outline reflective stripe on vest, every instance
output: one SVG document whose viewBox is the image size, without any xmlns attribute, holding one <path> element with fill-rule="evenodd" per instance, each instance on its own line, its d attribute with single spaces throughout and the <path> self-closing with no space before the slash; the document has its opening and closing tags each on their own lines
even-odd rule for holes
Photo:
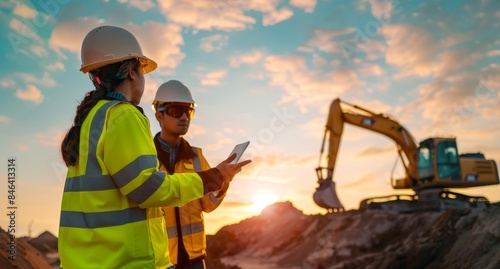
<svg viewBox="0 0 500 269">
<path fill-rule="evenodd" d="M 194 167 L 194 168 L 196 172 L 201 171 L 201 163 L 198 154 L 197 148 L 193 147 L 192 148 L 192 149 L 196 155 L 195 156 L 193 159 Z M 219 201 L 213 193 L 211 193 L 208 195 L 211 200 L 214 204 L 218 204 L 219 202 Z"/>
<path fill-rule="evenodd" d="M 69 178 L 67 178 L 67 182 L 64 189 L 65 192 L 92 191 L 109 190 L 123 187 L 139 175 L 140 171 L 139 167 L 144 167 L 148 164 L 156 164 L 156 156 L 152 155 L 143 155 L 132 162 L 113 175 L 115 179 L 114 183 L 110 176 L 99 174 L 100 166 L 97 169 L 87 164 L 87 171 L 86 175 Z M 85 180 L 85 184 L 82 184 L 81 180 Z M 151 177 L 156 176 L 153 173 Z"/>
<path fill-rule="evenodd" d="M 109 176 L 102 175 L 102 171 L 100 166 L 97 161 L 96 154 L 98 141 L 103 129 L 105 116 L 107 111 L 110 107 L 119 102 L 115 101 L 111 101 L 100 107 L 93 117 L 91 124 L 88 144 L 89 148 L 88 150 L 86 171 L 84 176 L 79 176 L 67 179 L 64 191 L 83 191 L 106 190 L 116 188 L 116 187 L 112 180 Z M 82 184 L 81 180 L 85 180 L 85 182 L 90 184 Z"/>
<path fill-rule="evenodd" d="M 190 235 L 196 233 L 202 232 L 204 231 L 204 227 L 203 222 L 197 222 L 199 223 L 186 224 L 181 226 L 181 231 L 183 236 Z M 178 237 L 177 227 L 167 227 L 167 232 L 169 239 Z"/>
<path fill-rule="evenodd" d="M 197 223 L 193 223 L 182 225 L 181 226 L 181 230 L 182 236 L 190 235 L 196 233 L 202 232 L 204 231 L 204 227 L 203 222 L 199 222 Z M 197 149 L 196 147 L 192 147 L 192 149 L 195 154 L 193 158 L 193 162 L 194 170 L 197 172 L 201 171 L 201 162 L 198 154 L 199 154 Z M 176 238 L 178 237 L 178 233 L 177 226 L 173 226 L 175 227 L 167 227 L 167 232 L 169 239 Z"/>
<path fill-rule="evenodd" d="M 81 212 L 63 211 L 61 214 L 60 226 L 66 227 L 79 228 L 101 228 L 105 227 L 123 225 L 129 223 L 145 220 L 146 216 L 144 209 L 138 208 L 128 208 L 123 210 L 117 211 L 103 212 L 87 213 Z"/>
<path fill-rule="evenodd" d="M 193 159 L 194 168 L 195 172 L 197 172 L 201 171 L 201 164 L 200 159 L 198 155 L 198 151 L 197 148 L 193 147 L 192 148 L 193 152 L 195 153 L 195 157 Z"/>
<path fill-rule="evenodd" d="M 123 186 L 134 178 L 132 177 L 137 175 L 132 173 L 133 176 L 125 177 L 125 179 L 115 183 L 109 175 L 102 175 L 102 170 L 97 160 L 97 149 L 99 138 L 101 137 L 105 121 L 107 110 L 112 106 L 120 102 L 111 100 L 98 109 L 93 118 L 90 127 L 90 131 L 88 145 L 87 165 L 85 175 L 69 178 L 67 178 L 64 192 L 78 192 L 97 191 L 117 189 L 117 184 Z M 71 211 L 61 211 L 60 222 L 60 227 L 89 228 L 98 228 L 121 225 L 145 220 L 147 219 L 146 210 L 136 207 L 113 211 L 88 213 Z M 151 163 L 156 167 L 156 156 L 142 156 L 126 166 L 115 174 L 126 173 L 134 170 L 139 165 L 144 165 L 145 162 Z M 135 198 L 139 201 L 145 201 L 156 190 L 155 186 L 147 186 L 151 184 L 144 184 L 128 195 Z M 165 173 L 153 173 L 146 181 L 152 181 L 156 177 L 160 176 Z"/>
</svg>

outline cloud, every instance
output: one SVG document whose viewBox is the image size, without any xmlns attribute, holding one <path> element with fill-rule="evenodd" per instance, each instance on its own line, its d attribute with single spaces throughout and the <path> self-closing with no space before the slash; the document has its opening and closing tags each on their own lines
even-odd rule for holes
<svg viewBox="0 0 500 269">
<path fill-rule="evenodd" d="M 241 207 L 247 207 L 252 205 L 253 203 L 251 201 L 241 202 L 243 201 L 238 201 L 232 200 L 234 201 L 226 201 L 221 205 L 224 207 L 229 209 L 230 208 L 235 208 L 239 209 Z"/>
<path fill-rule="evenodd" d="M 252 167 L 245 167 L 245 168 L 241 174 L 243 176 L 247 175 L 245 176 L 247 177 L 241 180 L 249 180 L 253 182 L 258 181 L 270 183 L 286 184 L 287 185 L 294 182 L 296 180 L 288 175 L 284 176 L 268 176 L 260 173 L 260 169 L 255 169 Z M 258 174 L 255 170 L 259 171 Z M 253 165 L 253 161 L 252 159 L 252 163 Z"/>
<path fill-rule="evenodd" d="M 308 156 L 289 154 L 284 152 L 280 152 L 267 148 L 269 147 L 258 148 L 263 146 L 262 145 L 258 146 L 251 143 L 242 158 L 252 158 L 252 164 L 244 168 L 244 174 L 252 176 L 258 175 L 259 180 L 273 182 L 281 182 L 291 180 L 289 177 L 288 179 L 277 176 L 267 177 L 263 175 L 261 177 L 260 173 L 262 170 L 273 169 L 290 169 L 290 167 L 298 168 L 303 167 L 316 167 L 318 159 L 318 155 Z"/>
<path fill-rule="evenodd" d="M 498 56 L 500 56 L 500 50 L 492 50 L 488 52 L 487 55 L 491 57 Z"/>
<path fill-rule="evenodd" d="M 262 61 L 264 57 L 264 53 L 257 51 L 252 51 L 254 52 L 249 52 L 241 55 L 235 56 L 231 56 L 230 61 L 230 66 L 233 67 L 238 67 L 242 64 L 253 64 Z"/>
<path fill-rule="evenodd" d="M 180 47 L 184 44 L 184 42 L 181 31 L 181 27 L 177 25 L 148 21 L 141 26 L 133 25 L 126 25 L 125 28 L 130 30 L 136 37 L 140 43 L 144 54 L 157 62 L 158 68 L 157 72 L 169 74 L 173 70 L 181 63 L 185 56 Z"/>
<path fill-rule="evenodd" d="M 384 75 L 384 70 L 381 66 L 377 64 L 367 63 L 362 63 L 359 69 L 360 73 L 364 76 L 380 76 Z"/>
<path fill-rule="evenodd" d="M 280 103 L 294 102 L 302 111 L 306 111 L 308 106 L 316 106 L 325 100 L 329 100 L 334 96 L 338 96 L 347 91 L 356 92 L 360 89 L 365 86 L 365 82 L 359 79 L 355 72 L 345 67 L 340 67 L 329 73 L 323 69 L 309 70 L 307 66 L 304 58 L 297 56 L 267 56 L 264 61 L 264 67 L 267 72 L 267 76 L 270 80 L 269 85 L 284 90 L 285 94 L 280 101 Z"/>
<path fill-rule="evenodd" d="M 281 1 L 277 0 L 242 0 L 238 1 L 231 1 L 233 4 L 234 2 L 239 3 L 239 6 L 244 10 L 249 11 L 251 10 L 260 12 L 264 13 L 268 13 L 274 11 Z M 230 0 L 225 1 L 230 2 Z"/>
<path fill-rule="evenodd" d="M 489 145 L 494 145 L 493 141 L 497 140 L 498 137 L 500 137 L 500 133 L 499 129 L 500 125 L 493 123 L 490 127 L 486 127 L 482 126 L 474 129 L 470 127 L 468 128 L 463 128 L 459 129 L 454 132 L 454 136 L 456 136 L 460 142 L 459 149 L 462 151 L 459 153 L 470 152 L 476 152 L 485 149 L 486 152 L 494 150 L 489 149 Z"/>
<path fill-rule="evenodd" d="M 10 75 L 13 77 L 22 79 L 24 84 L 35 84 L 47 87 L 53 87 L 57 84 L 55 80 L 52 78 L 48 72 L 44 72 L 43 77 L 39 78 L 35 77 L 33 74 L 25 73 L 17 73 Z"/>
<path fill-rule="evenodd" d="M 24 54 L 28 56 L 34 54 L 40 57 L 48 56 L 45 43 L 42 39 L 38 34 L 35 29 L 31 27 L 24 22 L 16 18 L 14 18 L 9 21 L 9 28 L 15 32 L 8 35 L 11 44 L 15 52 Z"/>
<path fill-rule="evenodd" d="M 461 69 L 476 62 L 483 57 L 479 54 L 462 48 L 456 48 L 465 37 L 462 35 L 453 36 L 442 40 L 434 40 L 430 33 L 422 28 L 414 26 L 404 25 L 385 25 L 381 27 L 380 32 L 387 40 L 387 46 L 385 62 L 399 69 L 394 78 L 401 78 L 413 76 L 426 77 L 441 77 Z"/>
<path fill-rule="evenodd" d="M 282 7 L 278 12 L 277 8 L 282 2 L 278 0 L 199 0 L 195 1 L 173 0 L 159 0 L 160 9 L 168 21 L 187 27 L 192 27 L 195 33 L 200 30 L 206 30 L 239 31 L 247 29 L 256 23 L 256 19 L 245 14 L 247 12 L 257 12 L 262 13 L 263 21 L 264 26 L 276 24 L 293 16 L 293 11 L 286 7 Z M 304 9 L 307 12 L 312 12 L 316 4 L 316 0 L 292 0 L 289 5 Z"/>
<path fill-rule="evenodd" d="M 80 59 L 81 47 L 83 40 L 89 31 L 105 23 L 104 19 L 100 19 L 95 17 L 83 17 L 73 21 L 67 21 L 57 24 L 53 30 L 49 39 L 49 43 L 51 47 L 58 55 L 62 55 L 61 49 L 65 49 L 78 55 L 78 59 Z"/>
<path fill-rule="evenodd" d="M 434 72 L 436 71 L 436 67 L 433 63 L 435 58 L 435 51 L 436 45 L 431 36 L 424 30 L 420 28 L 412 26 L 392 25 L 385 25 L 380 30 L 381 34 L 387 38 L 387 43 L 388 45 L 386 57 L 386 63 L 393 65 L 400 69 L 399 77 L 414 75 L 418 75 L 422 77 L 430 76 Z"/>
<path fill-rule="evenodd" d="M 348 35 L 352 35 L 355 31 L 354 28 L 349 27 L 344 29 L 318 29 L 314 30 L 314 34 L 312 38 L 307 42 L 307 45 L 317 49 L 320 51 L 330 53 L 343 53 L 343 50 L 341 46 L 342 43 L 338 40 Z"/>
<path fill-rule="evenodd" d="M 313 62 L 314 67 L 318 68 L 326 65 L 327 63 L 327 61 L 323 58 L 317 54 L 315 53 L 311 56 L 313 56 L 312 62 Z"/>
<path fill-rule="evenodd" d="M 338 186 L 343 189 L 347 189 L 357 187 L 361 187 L 376 182 L 380 185 L 379 177 L 380 179 L 380 175 L 372 172 L 368 172 L 360 176 L 356 179 L 352 181 L 347 182 L 340 180 L 336 180 L 337 184 L 339 184 Z M 338 183 L 341 182 L 340 184 Z"/>
<path fill-rule="evenodd" d="M 226 77 L 227 73 L 227 71 L 225 70 L 218 70 L 216 71 L 210 72 L 206 74 L 205 73 L 201 79 L 201 80 L 200 84 L 204 86 L 216 86 L 221 85 L 221 84 L 220 80 Z"/>
<path fill-rule="evenodd" d="M 211 52 L 216 50 L 220 50 L 225 46 L 228 44 L 228 36 L 225 36 L 218 34 L 210 36 L 201 39 L 200 43 L 200 47 L 203 51 L 207 52 Z"/>
<path fill-rule="evenodd" d="M 207 131 L 203 126 L 194 124 L 190 124 L 189 130 L 187 134 L 183 137 L 190 139 L 194 138 L 198 136 L 203 135 L 207 133 Z M 196 118 L 196 113 L 195 116 Z"/>
<path fill-rule="evenodd" d="M 128 3 L 129 6 L 132 6 L 144 12 L 150 9 L 155 7 L 155 3 L 150 0 L 119 0 L 117 1 L 123 4 Z"/>
<path fill-rule="evenodd" d="M 325 125 L 327 121 L 327 113 L 321 113 L 325 116 L 313 118 L 306 122 L 306 123 L 299 125 L 300 129 L 304 131 L 303 133 L 307 136 L 310 137 L 316 141 L 321 141 L 322 138 L 324 133 L 325 127 Z"/>
<path fill-rule="evenodd" d="M 373 16 L 377 18 L 390 18 L 392 13 L 396 7 L 393 5 L 394 1 L 392 0 L 368 0 L 371 5 L 371 11 Z"/>
<path fill-rule="evenodd" d="M 394 153 L 396 148 L 395 147 L 394 145 L 390 145 L 392 146 L 382 147 L 370 147 L 360 152 L 355 156 L 358 157 L 370 157 L 382 155 L 389 153 Z"/>
<path fill-rule="evenodd" d="M 4 78 L 0 80 L 0 84 L 3 88 L 7 88 L 15 86 L 16 84 L 14 80 L 15 79 L 9 78 Z"/>
<path fill-rule="evenodd" d="M 59 129 L 52 128 L 44 132 L 40 132 L 36 133 L 36 142 L 39 144 L 46 146 L 55 146 L 59 147 L 61 144 L 66 134 L 66 132 Z"/>
<path fill-rule="evenodd" d="M 268 26 L 273 25 L 286 20 L 292 17 L 294 12 L 290 9 L 286 8 L 282 8 L 281 10 L 268 13 L 263 16 L 263 24 L 264 26 Z"/>
<path fill-rule="evenodd" d="M 313 12 L 316 5 L 317 0 L 290 0 L 290 5 L 299 8 L 304 9 L 304 11 L 308 13 L 312 13 Z"/>
<path fill-rule="evenodd" d="M 488 68 L 480 72 L 469 71 L 438 79 L 426 84 L 422 84 L 417 87 L 419 97 L 405 106 L 402 112 L 403 114 L 414 113 L 425 120 L 425 125 L 413 130 L 416 137 L 426 137 L 438 135 L 455 135 L 463 130 L 471 131 L 475 132 L 485 128 L 480 125 L 492 126 L 496 126 L 498 121 L 494 113 L 500 111 L 499 107 L 500 91 L 500 75 L 499 70 L 492 68 Z"/>
<path fill-rule="evenodd" d="M 5 115 L 0 115 L 0 123 L 9 123 L 11 120 L 11 118 Z"/>
<path fill-rule="evenodd" d="M 247 1 L 227 1 L 221 0 L 217 1 L 205 0 L 190 1 L 178 0 L 169 1 L 165 0 L 159 0 L 160 9 L 168 21 L 184 26 L 193 28 L 199 30 L 214 30 L 214 29 L 226 31 L 244 30 L 250 25 L 255 23 L 255 19 L 244 14 L 245 6 L 249 5 L 244 3 Z"/>
<path fill-rule="evenodd" d="M 26 90 L 25 91 L 21 90 L 17 90 L 15 95 L 21 100 L 30 101 L 34 102 L 35 104 L 39 104 L 43 102 L 44 97 L 40 90 L 34 86 L 32 85 L 28 85 Z"/>
<path fill-rule="evenodd" d="M 38 12 L 30 7 L 22 3 L 18 2 L 15 7 L 13 11 L 13 14 L 28 19 L 34 18 L 36 16 Z"/>
<path fill-rule="evenodd" d="M 305 46 L 300 46 L 296 48 L 297 51 L 302 52 L 310 53 L 314 53 L 315 49 L 314 51 L 314 48 L 309 47 Z"/>
<path fill-rule="evenodd" d="M 146 80 L 145 85 L 145 89 L 143 95 L 141 99 L 141 104 L 143 104 L 143 108 L 150 109 L 156 94 L 157 90 L 161 84 L 162 84 L 167 81 L 160 80 L 162 79 L 153 73 L 150 73 L 150 74 Z"/>
<path fill-rule="evenodd" d="M 367 60 L 375 60 L 380 59 L 385 57 L 386 52 L 387 48 L 385 44 L 375 39 L 370 39 L 365 42 L 362 42 L 356 45 L 358 46 L 356 47 L 351 48 L 347 46 L 344 47 L 345 51 L 346 49 L 345 53 L 349 53 L 351 52 L 347 49 L 351 49 L 355 50 L 353 52 L 357 52 L 357 48 L 358 49 L 362 51 L 367 55 L 365 56 Z M 351 57 L 351 55 L 350 55 L 346 55 L 344 56 Z"/>
<path fill-rule="evenodd" d="M 474 91 L 474 95 L 475 103 L 467 102 L 477 108 L 477 112 L 480 118 L 484 120 L 494 122 L 498 122 L 497 113 L 500 113 L 500 74 L 496 73 L 495 75 L 479 76 L 479 82 Z"/>
<path fill-rule="evenodd" d="M 25 152 L 29 150 L 29 148 L 24 144 L 17 144 L 17 150 L 22 151 L 20 152 Z"/>
<path fill-rule="evenodd" d="M 19 84 L 23 85 L 19 87 L 28 87 L 24 91 L 20 89 L 17 90 L 15 96 L 22 100 L 28 100 L 33 102 L 39 104 L 43 101 L 44 97 L 40 90 L 35 86 L 33 84 L 46 87 L 53 87 L 56 85 L 56 81 L 50 76 L 48 72 L 44 72 L 43 77 L 36 77 L 35 75 L 27 73 L 17 73 L 11 74 L 7 77 L 0 80 L 0 85 L 5 88 L 15 88 Z M 18 83 L 19 79 L 23 83 Z"/>
<path fill-rule="evenodd" d="M 212 144 L 205 146 L 206 151 L 207 150 L 214 150 L 212 151 L 218 150 L 222 148 L 226 145 L 231 145 L 233 144 L 233 140 L 231 138 L 225 137 L 220 137 L 215 144 Z"/>
<path fill-rule="evenodd" d="M 47 65 L 47 69 L 51 71 L 65 71 L 65 67 L 63 63 L 61 61 L 57 61 L 59 62 L 56 62 L 52 64 Z"/>
</svg>

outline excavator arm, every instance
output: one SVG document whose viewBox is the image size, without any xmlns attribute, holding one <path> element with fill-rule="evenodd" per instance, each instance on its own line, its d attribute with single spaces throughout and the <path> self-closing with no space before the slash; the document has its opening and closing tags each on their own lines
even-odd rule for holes
<svg viewBox="0 0 500 269">
<path fill-rule="evenodd" d="M 387 115 L 375 113 L 361 107 L 344 102 L 337 98 L 331 104 L 324 134 L 320 157 L 320 165 L 316 169 L 319 186 L 313 197 L 316 203 L 322 207 L 342 211 L 343 207 L 337 197 L 335 190 L 335 184 L 333 180 L 333 176 L 341 139 L 343 132 L 344 124 L 349 124 L 363 128 L 383 135 L 393 140 L 396 144 L 398 152 L 406 170 L 406 174 L 405 178 L 396 180 L 393 184 L 393 188 L 411 188 L 418 176 L 417 161 L 418 151 L 418 147 L 410 133 L 396 121 Z M 329 141 L 326 167 L 321 166 L 322 157 L 327 137 Z"/>
</svg>

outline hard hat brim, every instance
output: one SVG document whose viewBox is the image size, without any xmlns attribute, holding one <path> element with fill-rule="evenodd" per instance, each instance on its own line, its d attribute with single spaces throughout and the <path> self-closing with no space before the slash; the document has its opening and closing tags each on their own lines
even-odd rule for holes
<svg viewBox="0 0 500 269">
<path fill-rule="evenodd" d="M 84 73 L 85 74 L 90 71 L 115 63 L 130 59 L 136 58 L 140 59 L 142 63 L 145 63 L 145 66 L 141 69 L 143 70 L 143 74 L 146 74 L 156 69 L 157 67 L 157 63 L 151 59 L 145 56 L 139 55 L 130 54 L 124 57 L 108 59 L 101 61 L 88 65 L 81 67 L 80 71 Z"/>
</svg>

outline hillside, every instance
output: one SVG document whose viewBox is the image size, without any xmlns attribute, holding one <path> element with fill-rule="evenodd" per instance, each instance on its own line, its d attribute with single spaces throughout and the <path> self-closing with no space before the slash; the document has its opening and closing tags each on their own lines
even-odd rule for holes
<svg viewBox="0 0 500 269">
<path fill-rule="evenodd" d="M 17 239 L 15 245 L 16 249 L 15 252 L 15 260 L 9 259 L 10 235 L 0 227 L 0 241 L 2 243 L 0 247 L 0 268 L 5 269 L 46 269 L 59 268 L 59 261 L 57 251 L 57 238 L 49 232 L 45 232 L 34 238 L 22 237 Z"/>
<path fill-rule="evenodd" d="M 375 269 L 424 268 L 432 269 L 436 268 L 493 269 L 500 268 L 500 202 L 485 209 L 459 210 L 450 210 L 442 212 L 423 212 L 404 214 L 387 211 L 376 211 L 364 212 L 355 210 L 339 213 L 331 213 L 324 215 L 305 215 L 289 202 L 281 202 L 269 206 L 259 215 L 222 228 L 214 235 L 209 235 L 207 239 L 208 248 L 207 269 L 330 269 L 371 268 Z M 28 268 L 47 269 L 58 268 L 57 249 L 57 238 L 46 231 L 35 238 L 20 238 L 17 242 L 17 252 L 16 263 L 8 259 L 8 244 L 2 244 L 0 248 L 0 269 Z M 8 242 L 10 236 L 0 228 L 0 242 Z"/>
<path fill-rule="evenodd" d="M 279 268 L 285 269 L 334 268 L 340 269 L 355 268 L 468 268 L 489 269 L 500 268 L 500 203 L 495 204 L 485 209 L 461 210 L 450 210 L 442 212 L 422 212 L 407 214 L 384 211 L 361 212 L 356 210 L 333 214 L 305 216 L 288 201 L 268 206 L 261 215 L 224 227 L 214 235 L 208 238 L 209 255 L 208 268 L 274 269 Z"/>
</svg>

